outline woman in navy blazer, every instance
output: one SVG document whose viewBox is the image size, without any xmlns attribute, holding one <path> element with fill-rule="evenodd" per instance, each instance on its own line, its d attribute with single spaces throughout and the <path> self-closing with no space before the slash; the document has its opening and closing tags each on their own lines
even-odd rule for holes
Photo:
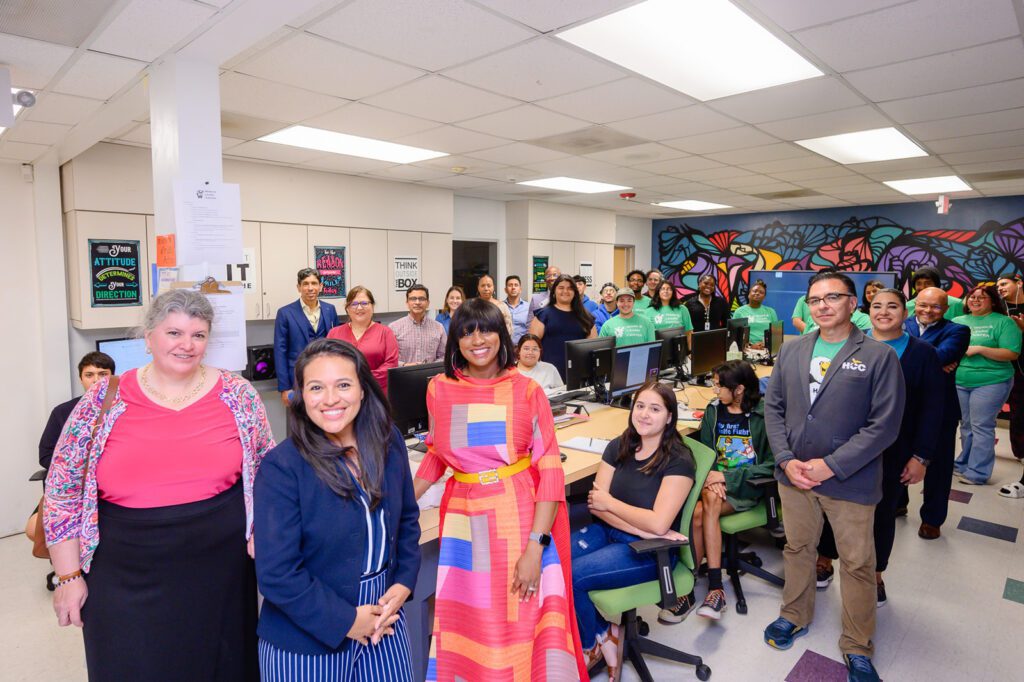
<svg viewBox="0 0 1024 682">
<path fill-rule="evenodd" d="M 294 365 L 297 357 L 312 340 L 319 338 L 326 338 L 328 332 L 339 323 L 335 305 L 318 300 L 323 287 L 318 271 L 313 268 L 303 268 L 297 272 L 297 288 L 300 295 L 299 299 L 279 309 L 276 314 L 274 336 L 274 359 L 279 392 L 286 407 L 288 403 L 288 394 L 292 390 Z M 315 329 L 307 316 L 306 309 L 313 315 L 319 315 Z"/>
<path fill-rule="evenodd" d="M 401 608 L 415 584 L 420 562 L 418 511 L 405 442 L 392 423 L 385 398 L 361 353 L 352 345 L 334 338 L 313 341 L 296 360 L 297 387 L 287 415 L 292 436 L 266 455 L 255 483 L 254 499 L 257 579 L 264 601 L 258 628 L 262 680 L 305 680 L 412 681 L 408 634 Z"/>
</svg>

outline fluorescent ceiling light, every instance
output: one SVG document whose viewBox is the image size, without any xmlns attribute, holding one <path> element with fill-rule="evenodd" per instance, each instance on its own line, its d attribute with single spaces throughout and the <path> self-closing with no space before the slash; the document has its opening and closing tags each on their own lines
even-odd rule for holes
<svg viewBox="0 0 1024 682">
<path fill-rule="evenodd" d="M 732 208 L 731 206 L 714 203 L 695 200 L 683 200 L 679 201 L 658 202 L 652 205 L 670 208 L 692 211 L 704 211 L 728 208 Z"/>
<path fill-rule="evenodd" d="M 520 182 L 517 184 L 578 193 L 590 194 L 613 191 L 619 191 L 631 189 L 630 187 L 561 176 Z"/>
<path fill-rule="evenodd" d="M 821 76 L 821 71 L 727 0 L 648 0 L 562 32 L 557 37 L 614 63 L 703 101 Z"/>
<path fill-rule="evenodd" d="M 907 195 L 936 194 L 947 192 L 970 191 L 971 187 L 957 176 L 941 176 L 935 177 L 888 181 L 882 183 Z"/>
<path fill-rule="evenodd" d="M 259 141 L 269 142 L 334 153 L 402 164 L 412 163 L 447 156 L 446 153 L 326 130 L 297 125 L 286 128 L 259 138 Z"/>
<path fill-rule="evenodd" d="M 844 164 L 852 164 L 927 156 L 925 151 L 895 128 L 889 127 L 796 141 L 796 143 L 814 152 Z"/>
</svg>

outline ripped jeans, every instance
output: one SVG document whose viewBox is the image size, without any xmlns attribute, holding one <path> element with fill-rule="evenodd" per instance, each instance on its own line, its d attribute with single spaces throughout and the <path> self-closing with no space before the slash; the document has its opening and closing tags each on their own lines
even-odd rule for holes
<svg viewBox="0 0 1024 682">
<path fill-rule="evenodd" d="M 610 624 L 598 611 L 587 593 L 591 590 L 621 588 L 657 579 L 657 567 L 655 554 L 636 554 L 627 544 L 642 538 L 614 529 L 600 520 L 571 534 L 573 594 L 575 608 L 583 649 L 589 649 L 602 640 Z M 672 553 L 673 567 L 678 557 L 678 553 Z"/>
</svg>

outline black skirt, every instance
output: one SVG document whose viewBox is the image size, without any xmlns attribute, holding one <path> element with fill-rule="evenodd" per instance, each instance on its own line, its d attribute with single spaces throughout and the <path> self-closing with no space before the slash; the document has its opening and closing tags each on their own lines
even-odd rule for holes
<svg viewBox="0 0 1024 682">
<path fill-rule="evenodd" d="M 212 498 L 192 503 L 156 508 L 130 508 L 99 501 L 99 543 L 87 578 L 88 598 L 82 612 L 87 666 L 91 682 L 142 680 L 149 682 L 233 682 L 259 679 L 256 629 L 257 602 L 254 564 L 246 552 L 244 499 L 241 482 Z"/>
</svg>

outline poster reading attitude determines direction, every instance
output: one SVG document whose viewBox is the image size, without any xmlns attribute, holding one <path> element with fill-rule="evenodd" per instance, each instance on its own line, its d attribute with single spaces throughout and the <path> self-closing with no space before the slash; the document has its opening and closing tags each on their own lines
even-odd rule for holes
<svg viewBox="0 0 1024 682">
<path fill-rule="evenodd" d="M 141 296 L 139 257 L 139 241 L 119 240 L 90 240 L 88 242 L 90 259 L 91 307 L 107 307 L 138 306 L 142 305 Z"/>
<path fill-rule="evenodd" d="M 320 275 L 322 286 L 321 298 L 342 298 L 346 297 L 345 274 L 345 246 L 314 246 L 314 266 Z"/>
</svg>

